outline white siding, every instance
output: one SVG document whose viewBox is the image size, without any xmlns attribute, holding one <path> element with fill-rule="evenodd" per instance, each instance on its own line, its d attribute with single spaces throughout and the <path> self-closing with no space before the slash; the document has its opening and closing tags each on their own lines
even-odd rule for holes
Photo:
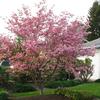
<svg viewBox="0 0 100 100">
<path fill-rule="evenodd" d="M 88 58 L 92 59 L 92 64 L 94 65 L 93 70 L 93 74 L 91 78 L 93 80 L 100 79 L 100 49 L 97 49 L 94 57 L 90 57 Z M 83 60 L 89 56 L 84 56 L 86 57 L 80 57 L 77 59 L 83 59 Z"/>
<path fill-rule="evenodd" d="M 93 62 L 92 62 L 94 66 L 93 73 L 93 77 L 92 75 L 91 79 L 95 79 L 93 80 L 98 79 L 100 78 L 100 49 L 99 49 L 95 51 L 97 52 L 96 53 L 94 57 L 91 57 Z"/>
</svg>

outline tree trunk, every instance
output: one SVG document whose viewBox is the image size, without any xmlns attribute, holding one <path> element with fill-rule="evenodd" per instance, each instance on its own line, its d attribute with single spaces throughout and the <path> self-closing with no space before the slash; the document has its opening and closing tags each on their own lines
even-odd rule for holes
<svg viewBox="0 0 100 100">
<path fill-rule="evenodd" d="M 44 86 L 42 85 L 39 86 L 40 94 L 41 95 L 45 94 L 44 93 Z"/>
</svg>

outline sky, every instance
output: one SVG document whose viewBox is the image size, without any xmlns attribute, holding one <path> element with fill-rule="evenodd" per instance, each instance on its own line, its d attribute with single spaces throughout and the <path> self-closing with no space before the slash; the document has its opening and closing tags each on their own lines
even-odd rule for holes
<svg viewBox="0 0 100 100">
<path fill-rule="evenodd" d="M 54 5 L 54 11 L 57 15 L 58 14 L 62 11 L 67 11 L 73 14 L 77 17 L 82 17 L 84 16 L 86 18 L 88 14 L 88 12 L 90 8 L 95 0 L 47 0 L 47 4 L 50 8 L 51 7 Z M 37 3 L 41 0 L 0 0 L 0 33 L 4 33 L 8 31 L 4 29 L 5 25 L 5 22 L 1 19 L 4 18 L 5 18 L 9 16 L 14 12 L 16 12 L 16 10 L 21 8 L 23 4 L 30 7 L 34 7 L 34 4 L 39 4 Z"/>
</svg>

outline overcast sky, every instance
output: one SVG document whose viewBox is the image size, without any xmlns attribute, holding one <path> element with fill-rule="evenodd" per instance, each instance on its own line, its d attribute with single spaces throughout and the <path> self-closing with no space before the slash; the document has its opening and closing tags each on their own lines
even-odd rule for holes
<svg viewBox="0 0 100 100">
<path fill-rule="evenodd" d="M 85 16 L 85 18 L 87 17 L 88 13 L 88 11 L 92 5 L 95 0 L 47 0 L 48 7 L 49 6 L 55 5 L 54 10 L 56 14 L 57 12 L 57 14 L 61 12 L 61 11 L 65 11 L 65 10 L 75 15 L 76 16 L 80 17 Z M 10 15 L 11 13 L 16 11 L 16 9 L 21 8 L 22 4 L 27 5 L 30 7 L 34 6 L 34 4 L 39 2 L 41 0 L 0 0 L 0 18 L 1 17 L 3 18 Z M 4 25 L 4 23 L 1 18 L 0 19 L 0 33 L 5 32 Z"/>
</svg>

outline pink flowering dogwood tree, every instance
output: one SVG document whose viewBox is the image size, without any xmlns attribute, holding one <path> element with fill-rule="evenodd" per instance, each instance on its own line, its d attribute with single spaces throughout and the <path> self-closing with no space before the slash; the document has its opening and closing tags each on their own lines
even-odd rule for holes
<svg viewBox="0 0 100 100">
<path fill-rule="evenodd" d="M 38 8 L 36 15 L 32 15 L 31 11 L 28 7 L 24 7 L 20 10 L 18 10 L 18 13 L 15 13 L 9 18 L 7 23 L 8 25 L 7 29 L 13 33 L 15 34 L 16 38 L 11 40 L 10 38 L 2 36 L 0 36 L 0 54 L 3 56 L 0 58 L 9 58 L 11 65 L 14 66 L 12 73 L 17 71 L 22 72 L 26 72 L 31 75 L 33 80 L 37 85 L 41 91 L 42 94 L 43 92 L 43 86 L 47 79 L 53 76 L 56 70 L 64 65 L 66 69 L 71 71 L 75 73 L 75 61 L 78 56 L 82 56 L 87 55 L 91 56 L 94 54 L 94 50 L 90 49 L 85 49 L 83 46 L 84 40 L 88 33 L 86 32 L 87 24 L 77 20 L 71 21 L 69 23 L 69 17 L 70 19 L 71 15 L 65 12 L 58 16 L 56 16 L 50 8 L 48 11 L 46 6 L 44 6 L 45 2 L 42 2 L 37 6 Z"/>
</svg>

